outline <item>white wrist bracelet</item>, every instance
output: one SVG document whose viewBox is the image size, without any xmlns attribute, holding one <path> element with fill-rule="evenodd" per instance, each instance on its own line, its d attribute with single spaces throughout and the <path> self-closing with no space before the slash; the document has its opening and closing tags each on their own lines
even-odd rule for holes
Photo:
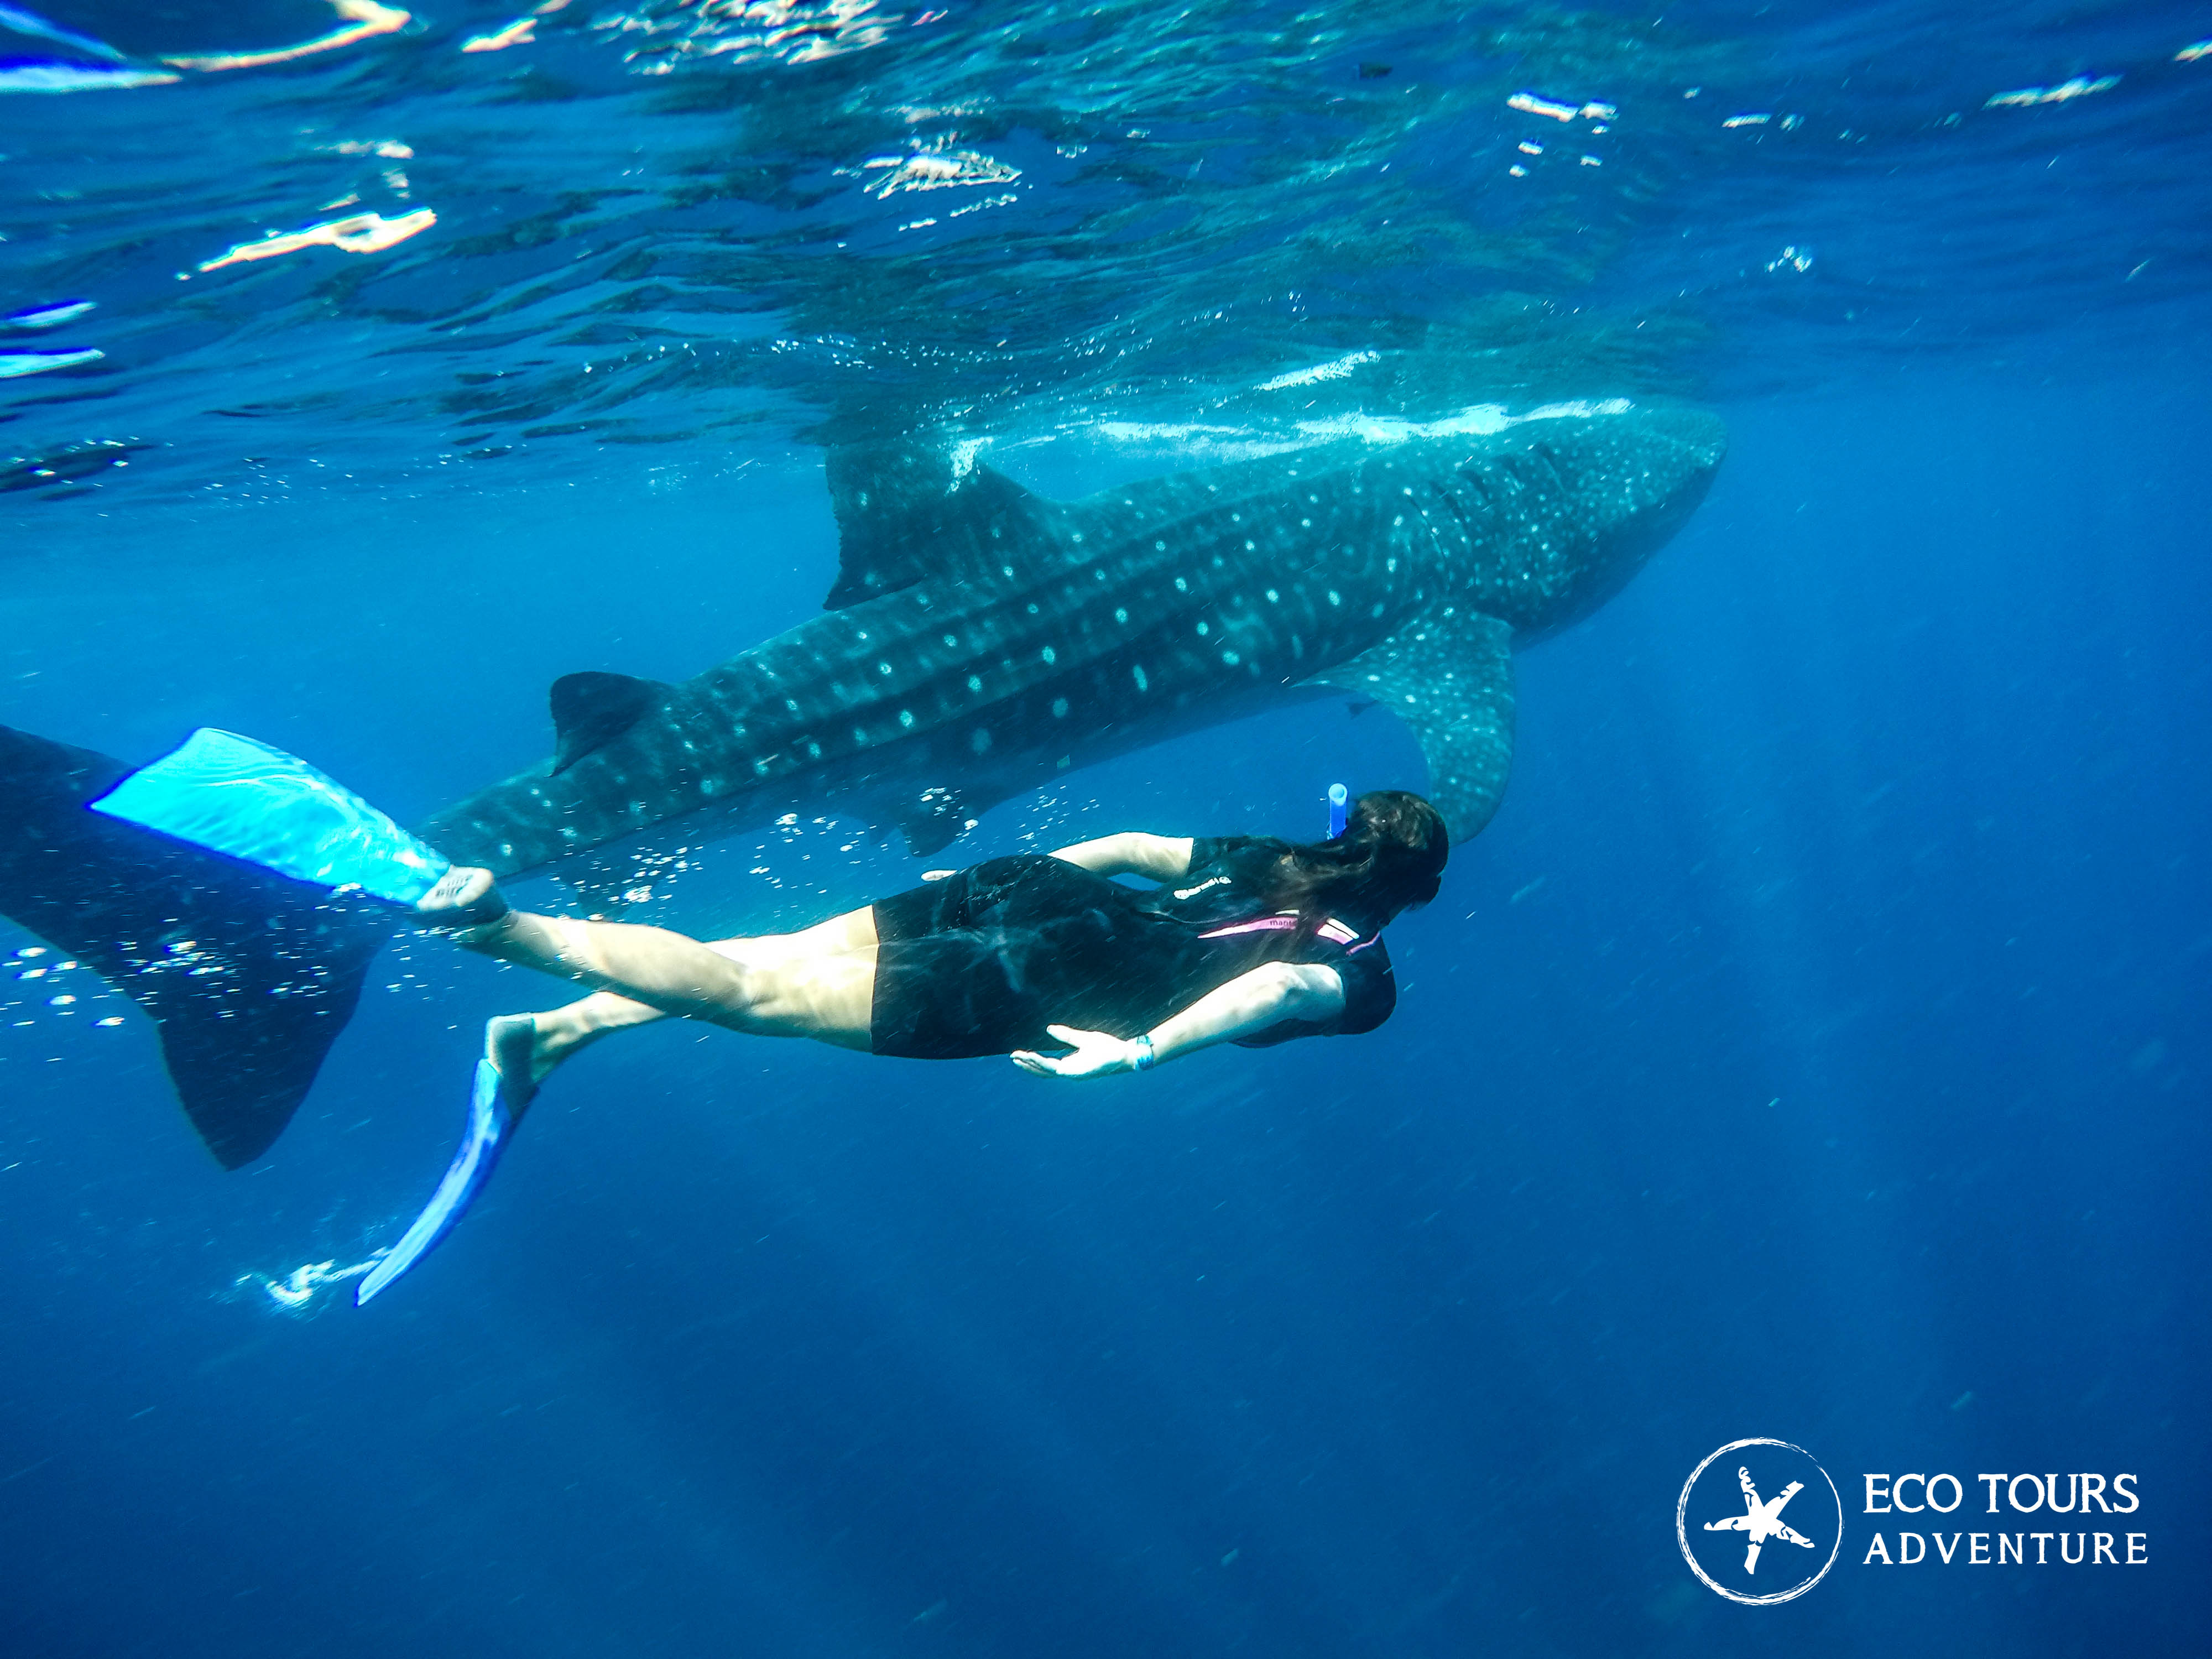
<svg viewBox="0 0 2212 1659">
<path fill-rule="evenodd" d="M 1134 1051 L 1132 1060 L 1132 1069 L 1139 1072 L 1150 1069 L 1157 1063 L 1158 1058 L 1151 1036 L 1146 1032 L 1132 1040 L 1131 1046 Z"/>
</svg>

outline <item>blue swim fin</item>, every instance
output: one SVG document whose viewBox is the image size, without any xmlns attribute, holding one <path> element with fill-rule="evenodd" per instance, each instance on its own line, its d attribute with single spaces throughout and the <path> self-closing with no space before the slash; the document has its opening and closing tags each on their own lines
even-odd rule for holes
<svg viewBox="0 0 2212 1659">
<path fill-rule="evenodd" d="M 492 1059 L 479 1059 L 473 1077 L 468 1124 L 464 1139 L 433 1197 L 398 1243 L 358 1285 L 355 1300 L 361 1307 L 411 1268 L 457 1224 L 489 1179 L 529 1093 L 513 1093 Z"/>
<path fill-rule="evenodd" d="M 449 862 L 381 813 L 306 763 L 254 740 L 215 728 L 200 728 L 173 752 L 130 775 L 88 805 L 95 811 L 302 881 L 332 888 L 356 887 L 394 904 L 412 906 L 451 868 Z"/>
</svg>

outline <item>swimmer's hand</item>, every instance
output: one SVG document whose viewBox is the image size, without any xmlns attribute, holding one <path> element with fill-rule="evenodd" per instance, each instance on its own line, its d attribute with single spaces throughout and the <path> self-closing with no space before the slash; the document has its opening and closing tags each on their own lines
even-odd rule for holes
<svg viewBox="0 0 2212 1659">
<path fill-rule="evenodd" d="M 1135 1070 L 1139 1043 L 1109 1034 L 1053 1024 L 1047 1029 L 1054 1038 L 1069 1046 L 1073 1052 L 1063 1055 L 1047 1055 L 1030 1051 L 1018 1051 L 1011 1056 L 1016 1065 L 1036 1075 L 1074 1079 L 1103 1076 Z"/>
</svg>

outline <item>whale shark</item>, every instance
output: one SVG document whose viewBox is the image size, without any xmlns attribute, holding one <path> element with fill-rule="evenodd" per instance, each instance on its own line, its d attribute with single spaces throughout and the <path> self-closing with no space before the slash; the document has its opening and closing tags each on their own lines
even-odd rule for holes
<svg viewBox="0 0 2212 1659">
<path fill-rule="evenodd" d="M 416 833 L 445 857 L 512 877 L 674 832 L 696 843 L 828 800 L 902 832 L 915 854 L 939 852 L 996 804 L 1071 769 L 1261 709 L 1327 695 L 1386 708 L 1412 731 L 1429 769 L 1426 791 L 1460 842 L 1487 824 L 1504 789 L 1513 749 L 1513 653 L 1589 615 L 1630 580 L 1702 501 L 1727 447 L 1721 421 L 1697 408 L 1607 401 L 1509 414 L 1491 408 L 1430 425 L 1373 422 L 1271 453 L 1055 501 L 1024 488 L 962 444 L 909 441 L 831 448 L 824 469 L 839 532 L 839 567 L 821 614 L 677 685 L 599 669 L 565 676 L 552 685 L 553 754 L 436 813 Z M 156 1019 L 171 1076 L 209 1148 L 229 1168 L 258 1157 L 286 1124 L 349 1012 L 389 917 L 82 809 L 129 766 L 0 726 L 0 911 L 97 969 Z"/>
</svg>

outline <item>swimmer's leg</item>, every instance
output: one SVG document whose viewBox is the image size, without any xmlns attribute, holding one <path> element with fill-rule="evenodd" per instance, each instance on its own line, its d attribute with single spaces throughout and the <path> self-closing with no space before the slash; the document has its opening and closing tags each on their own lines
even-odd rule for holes
<svg viewBox="0 0 2212 1659">
<path fill-rule="evenodd" d="M 601 991 L 546 1012 L 500 1017 L 488 1029 L 488 1044 L 495 1048 L 500 1040 L 494 1033 L 504 1029 L 509 1045 L 518 1043 L 517 1022 L 530 1022 L 532 1030 L 529 1083 L 537 1085 L 570 1055 L 616 1032 L 669 1018 L 660 1009 L 612 992 Z M 734 938 L 705 942 L 708 950 L 757 971 L 769 971 L 805 957 L 849 955 L 872 951 L 877 943 L 872 908 L 864 907 L 794 933 Z"/>
<path fill-rule="evenodd" d="M 756 1035 L 805 1037 L 865 1051 L 868 1048 L 876 952 L 871 913 L 855 913 L 807 932 L 820 937 L 799 946 L 805 935 L 769 941 L 732 941 L 722 951 L 667 929 L 505 911 L 486 872 L 458 872 L 418 905 L 427 916 L 469 922 L 455 937 L 467 949 L 609 992 L 664 1014 L 701 1020 Z"/>
<path fill-rule="evenodd" d="M 357 1287 L 356 1304 L 365 1304 L 412 1267 L 453 1230 L 484 1184 L 542 1078 L 568 1052 L 613 1030 L 672 1014 L 763 1035 L 804 1036 L 866 1050 L 872 1006 L 875 936 L 871 912 L 842 917 L 802 935 L 709 945 L 668 930 L 532 915 L 509 909 L 484 871 L 451 872 L 416 905 L 428 920 L 460 925 L 456 941 L 482 953 L 599 988 L 592 995 L 547 1016 L 518 1015 L 495 1018 L 486 1028 L 486 1052 L 472 1079 L 469 1121 L 460 1146 L 429 1205 Z M 541 1020 L 556 1037 L 541 1059 Z"/>
</svg>

